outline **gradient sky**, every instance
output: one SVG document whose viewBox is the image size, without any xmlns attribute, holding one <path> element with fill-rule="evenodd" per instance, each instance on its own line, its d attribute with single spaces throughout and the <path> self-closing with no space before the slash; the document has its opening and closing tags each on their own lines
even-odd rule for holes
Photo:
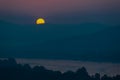
<svg viewBox="0 0 120 80">
<path fill-rule="evenodd" d="M 116 62 L 120 63 L 120 36 L 119 38 L 120 32 L 120 0 L 9 0 L 0 0 L 0 57 L 12 57 L 33 58 L 55 59 L 70 59 L 91 61 L 106 62 Z M 45 18 L 47 24 L 45 25 L 35 25 L 35 21 L 38 17 L 41 17 Z M 18 25 L 20 24 L 26 24 L 24 25 Z"/>
<path fill-rule="evenodd" d="M 2 20 L 10 22 L 22 24 L 26 23 L 31 24 L 31 23 L 33 24 L 36 18 L 41 17 L 45 18 L 47 21 L 47 23 L 53 24 L 60 23 L 58 24 L 65 23 L 69 23 L 67 24 L 74 23 L 72 24 L 89 23 L 91 22 L 94 23 L 109 24 L 118 25 L 120 21 L 120 9 L 119 11 L 120 5 L 119 6 L 120 2 L 119 0 L 10 0 L 12 1 L 4 0 L 0 0 L 0 20 Z"/>
</svg>

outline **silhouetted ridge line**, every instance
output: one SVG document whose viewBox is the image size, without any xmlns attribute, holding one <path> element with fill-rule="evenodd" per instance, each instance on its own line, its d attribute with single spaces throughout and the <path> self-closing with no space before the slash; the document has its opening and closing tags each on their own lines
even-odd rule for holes
<svg viewBox="0 0 120 80">
<path fill-rule="evenodd" d="M 42 66 L 36 66 L 32 68 L 28 65 L 30 64 L 23 64 L 25 65 L 17 64 L 15 59 L 11 58 L 10 58 L 6 60 L 0 60 L 0 80 L 120 80 L 120 75 L 112 76 L 113 77 L 105 75 L 104 76 L 100 76 L 100 75 L 101 74 L 97 73 L 94 75 L 90 76 L 87 71 L 85 67 L 83 67 L 79 69 L 75 72 L 69 71 L 62 73 L 59 71 L 55 71 L 49 70 Z"/>
</svg>

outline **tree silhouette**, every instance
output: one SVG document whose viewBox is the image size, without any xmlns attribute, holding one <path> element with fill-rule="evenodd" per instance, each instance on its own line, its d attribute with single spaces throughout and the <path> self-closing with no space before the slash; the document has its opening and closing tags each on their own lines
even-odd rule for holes
<svg viewBox="0 0 120 80">
<path fill-rule="evenodd" d="M 75 80 L 90 80 L 90 77 L 85 67 L 81 67 L 83 68 L 78 69 L 76 73 L 75 74 Z"/>
<path fill-rule="evenodd" d="M 85 67 L 80 68 L 75 72 L 69 71 L 62 73 L 59 71 L 55 71 L 49 70 L 42 66 L 36 66 L 32 68 L 28 65 L 30 64 L 26 64 L 22 65 L 23 64 L 17 64 L 15 60 L 16 59 L 10 58 L 6 60 L 0 60 L 0 80 L 120 80 L 120 75 L 117 75 L 112 77 L 105 75 L 100 78 L 100 74 L 98 73 L 94 74 L 96 75 L 90 76 L 88 73 Z"/>
</svg>

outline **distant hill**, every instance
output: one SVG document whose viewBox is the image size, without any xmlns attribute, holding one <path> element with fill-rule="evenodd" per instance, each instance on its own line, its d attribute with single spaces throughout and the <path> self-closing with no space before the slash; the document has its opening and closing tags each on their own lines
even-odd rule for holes
<svg viewBox="0 0 120 80">
<path fill-rule="evenodd" d="M 57 54 L 55 53 L 57 53 L 64 58 L 73 59 L 91 60 L 96 61 L 96 60 L 99 61 L 107 61 L 118 62 L 120 61 L 119 57 L 120 55 L 120 36 L 119 38 L 120 32 L 120 27 L 118 26 L 114 27 L 112 27 L 95 33 L 88 35 L 73 36 L 69 38 L 65 38 L 60 40 L 56 40 L 46 43 L 42 44 L 42 51 L 43 49 L 45 53 L 49 53 L 49 51 L 53 52 L 55 56 L 56 55 L 57 57 Z"/>
<path fill-rule="evenodd" d="M 66 24 L 56 24 L 36 25 L 23 25 L 13 24 L 1 21 L 0 22 L 0 49 L 0 57 L 11 57 L 9 56 L 20 57 L 43 58 L 62 59 L 71 59 L 84 60 L 101 61 L 120 62 L 119 55 L 120 57 L 120 36 L 119 38 L 120 32 L 120 26 L 108 26 L 100 24 L 93 23 L 81 24 L 74 25 Z"/>
</svg>

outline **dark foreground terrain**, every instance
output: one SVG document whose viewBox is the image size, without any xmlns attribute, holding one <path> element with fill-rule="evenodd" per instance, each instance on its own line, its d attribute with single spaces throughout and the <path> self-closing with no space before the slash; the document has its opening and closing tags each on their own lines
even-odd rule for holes
<svg viewBox="0 0 120 80">
<path fill-rule="evenodd" d="M 104 76 L 100 76 L 100 75 L 101 74 L 97 73 L 94 75 L 90 76 L 87 71 L 86 68 L 83 67 L 79 69 L 75 72 L 69 71 L 62 73 L 60 71 L 56 71 L 48 70 L 42 66 L 36 66 L 32 68 L 27 64 L 23 65 L 21 64 L 17 64 L 15 60 L 16 59 L 9 58 L 11 59 L 4 60 L 0 60 L 0 80 L 120 80 L 120 75 L 112 76 L 108 76 L 106 73 Z"/>
</svg>

